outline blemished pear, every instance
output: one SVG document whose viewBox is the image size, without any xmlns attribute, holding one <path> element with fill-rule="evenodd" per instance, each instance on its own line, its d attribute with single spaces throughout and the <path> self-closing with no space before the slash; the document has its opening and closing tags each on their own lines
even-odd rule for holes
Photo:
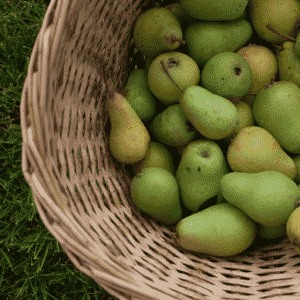
<svg viewBox="0 0 300 300">
<path fill-rule="evenodd" d="M 133 164 L 143 159 L 146 155 L 149 148 L 150 136 L 147 129 L 134 110 L 124 96 L 118 93 L 115 93 L 113 98 L 108 103 L 108 110 L 111 126 L 109 137 L 109 146 L 112 156 L 119 162 L 127 164 Z"/>
<path fill-rule="evenodd" d="M 242 129 L 240 131 L 229 146 L 227 153 L 227 160 L 230 167 L 234 172 L 256 173 L 269 170 L 272 170 L 280 172 L 293 179 L 297 176 L 297 168 L 292 158 L 282 149 L 280 145 L 270 133 L 263 128 L 256 126 L 250 126 Z"/>
</svg>

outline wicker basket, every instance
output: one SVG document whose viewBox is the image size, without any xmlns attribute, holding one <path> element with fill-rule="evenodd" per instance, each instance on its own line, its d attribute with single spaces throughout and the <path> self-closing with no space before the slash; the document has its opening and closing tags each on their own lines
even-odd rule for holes
<svg viewBox="0 0 300 300">
<path fill-rule="evenodd" d="M 46 227 L 59 242 L 75 267 L 120 300 L 131 299 L 163 300 L 180 299 L 226 299 L 230 300 L 255 299 L 300 299 L 300 257 L 286 237 L 273 245 L 255 245 L 240 255 L 228 259 L 191 253 L 179 248 L 175 240 L 175 227 L 162 226 L 139 212 L 131 202 L 129 189 L 132 176 L 112 158 L 108 149 L 108 136 L 109 124 L 105 104 L 115 92 L 123 88 L 132 69 L 144 67 L 143 57 L 134 51 L 132 40 L 132 27 L 141 12 L 156 4 L 150 0 L 147 7 L 142 0 L 124 0 L 116 1 L 100 0 L 52 0 L 48 9 L 34 46 L 22 95 L 21 110 L 21 122 L 23 139 L 22 158 L 22 167 L 25 178 L 32 190 L 37 209 Z"/>
</svg>

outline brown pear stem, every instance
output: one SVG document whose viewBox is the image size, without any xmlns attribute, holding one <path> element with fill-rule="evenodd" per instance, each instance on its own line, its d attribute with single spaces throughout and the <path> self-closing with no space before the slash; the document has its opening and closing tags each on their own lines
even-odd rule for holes
<svg viewBox="0 0 300 300">
<path fill-rule="evenodd" d="M 174 83 L 183 93 L 183 90 L 176 82 L 172 77 L 169 72 L 167 67 L 164 61 L 165 60 L 161 60 L 161 64 L 163 68 L 163 69 L 165 72 Z"/>
<path fill-rule="evenodd" d="M 172 44 L 176 42 L 178 42 L 183 45 L 187 44 L 186 43 L 185 41 L 173 35 L 170 37 L 170 39 Z"/>
<path fill-rule="evenodd" d="M 296 39 L 294 38 L 280 33 L 272 27 L 270 26 L 272 25 L 268 24 L 265 26 L 274 33 L 285 39 L 290 41 L 294 43 L 296 42 Z"/>
</svg>

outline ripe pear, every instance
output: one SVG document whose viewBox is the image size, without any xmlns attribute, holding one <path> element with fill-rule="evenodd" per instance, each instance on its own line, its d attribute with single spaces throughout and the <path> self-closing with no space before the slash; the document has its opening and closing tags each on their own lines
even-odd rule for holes
<svg viewBox="0 0 300 300">
<path fill-rule="evenodd" d="M 292 179 L 280 172 L 276 171 L 264 171 L 256 173 L 232 172 L 224 175 L 221 180 L 221 191 L 226 200 L 231 204 L 237 207 L 247 214 L 250 218 L 261 225 L 272 226 L 278 226 L 286 223 L 295 206 L 295 202 L 300 200 L 300 189 Z"/>
<path fill-rule="evenodd" d="M 195 138 L 196 134 L 196 130 L 189 121 L 181 108 L 180 104 L 173 104 L 168 107 L 163 111 L 159 114 L 155 116 L 150 125 L 150 132 L 152 132 L 155 138 L 162 143 L 174 147 L 185 146 L 189 143 Z"/>
<path fill-rule="evenodd" d="M 148 84 L 148 75 L 146 69 L 134 69 L 130 74 L 126 84 L 122 92 L 126 99 L 142 121 L 147 121 L 151 120 L 154 116 L 156 112 L 156 100 L 154 96 L 150 90 Z"/>
<path fill-rule="evenodd" d="M 217 140 L 222 139 L 230 135 L 238 124 L 239 121 L 238 116 L 237 109 L 233 103 L 230 100 L 212 93 L 203 87 L 192 85 L 185 89 L 179 99 L 179 102 L 184 113 L 188 119 L 201 135 L 209 139 Z"/>
<path fill-rule="evenodd" d="M 177 102 L 179 97 L 182 93 L 185 88 L 190 85 L 195 85 L 199 83 L 200 79 L 200 70 L 196 62 L 189 56 L 183 53 L 179 52 L 166 52 L 156 57 L 151 64 L 148 73 L 148 82 L 150 89 L 155 96 L 162 102 L 167 105 L 173 104 Z"/>
<path fill-rule="evenodd" d="M 244 45 L 251 38 L 253 31 L 251 24 L 247 20 L 241 19 L 240 20 L 221 22 L 199 21 L 191 24 L 185 29 L 184 35 L 189 55 L 196 61 L 199 66 L 205 65 L 211 57 L 218 53 L 225 52 L 225 51 L 234 52 Z"/>
<path fill-rule="evenodd" d="M 279 78 L 280 80 L 284 80 L 292 82 L 296 84 L 300 87 L 300 59 L 297 57 L 295 49 L 295 45 L 293 42 L 289 41 L 285 41 L 282 45 L 282 51 L 281 48 L 277 49 L 276 55 L 278 63 L 278 68 Z"/>
<path fill-rule="evenodd" d="M 180 24 L 176 17 L 173 15 L 171 11 L 163 7 L 157 8 L 156 7 L 147 10 L 139 16 L 134 27 L 133 36 L 133 40 L 137 49 L 145 55 L 151 57 L 155 57 L 164 52 L 169 51 L 173 51 L 179 47 L 180 45 L 186 43 L 182 40 L 183 36 L 182 28 Z"/>
<path fill-rule="evenodd" d="M 249 94 L 257 95 L 258 91 L 263 89 L 264 86 L 275 80 L 277 73 L 277 61 L 275 56 L 271 50 L 266 47 L 261 45 L 250 44 L 247 46 L 243 47 L 235 53 L 239 55 L 245 60 L 246 60 L 251 69 L 252 75 L 252 82 L 251 87 L 249 91 Z"/>
<path fill-rule="evenodd" d="M 200 252 L 205 254 L 217 256 L 230 256 L 239 254 L 247 249 L 253 242 L 256 236 L 256 223 L 248 217 L 245 213 L 238 208 L 228 203 L 219 203 L 191 215 L 183 219 L 177 224 L 176 229 L 177 234 L 176 241 L 182 248 L 191 251 Z"/>
<path fill-rule="evenodd" d="M 300 255 L 300 207 L 296 207 L 292 213 L 290 215 L 288 219 L 286 227 L 287 233 L 287 235 L 292 244 L 295 248 L 296 252 Z"/>
<path fill-rule="evenodd" d="M 251 86 L 252 80 L 252 74 L 251 69 L 247 61 L 237 54 L 233 52 L 224 51 L 213 56 L 209 60 L 204 66 L 201 77 L 201 86 L 205 88 L 213 93 L 223 97 L 242 97 L 246 95 L 249 91 Z"/>
<path fill-rule="evenodd" d="M 256 173 L 268 170 L 274 170 L 280 172 L 293 179 L 297 176 L 297 169 L 293 160 L 281 147 L 274 137 L 265 129 L 257 126 L 251 126 L 241 129 L 240 131 L 229 146 L 227 154 L 227 160 L 230 167 L 235 172 Z"/>
<path fill-rule="evenodd" d="M 254 124 L 254 119 L 252 110 L 250 106 L 246 103 L 242 101 L 239 101 L 236 105 L 237 110 L 238 114 L 239 123 L 232 132 L 233 133 L 224 139 L 228 142 L 230 142 L 241 130 L 242 129 L 246 127 L 253 126 Z"/>
<path fill-rule="evenodd" d="M 108 103 L 108 110 L 111 126 L 109 137 L 109 146 L 112 156 L 118 161 L 125 164 L 133 164 L 143 159 L 146 155 L 149 148 L 150 138 L 148 131 L 134 110 L 130 105 L 124 96 L 118 93 L 115 93 L 113 98 Z"/>
<path fill-rule="evenodd" d="M 223 153 L 218 144 L 210 140 L 197 140 L 190 143 L 184 150 L 176 173 L 176 177 L 179 187 L 181 200 L 185 207 L 195 213 L 203 203 L 210 198 L 218 195 L 220 191 L 220 181 L 222 177 L 230 171 Z"/>
<path fill-rule="evenodd" d="M 150 142 L 150 147 L 146 156 L 144 159 L 137 163 L 132 165 L 133 170 L 135 175 L 136 174 L 140 173 L 142 169 L 152 167 L 158 167 L 163 168 L 169 171 L 174 175 L 175 175 L 175 168 L 173 158 L 171 153 L 167 148 L 166 146 L 159 142 L 153 141 Z"/>
<path fill-rule="evenodd" d="M 228 21 L 237 19 L 242 16 L 245 10 L 249 0 L 217 0 L 219 1 L 213 0 L 181 0 L 180 3 L 184 11 L 191 16 L 196 19 L 204 20 L 209 21 Z"/>
<path fill-rule="evenodd" d="M 257 94 L 253 106 L 253 112 L 254 118 L 258 125 L 264 128 L 276 139 L 283 149 L 296 154 L 300 153 L 300 87 L 295 84 L 295 83 L 287 81 L 279 81 L 269 86 L 268 88 L 264 89 Z"/>
<path fill-rule="evenodd" d="M 174 224 L 180 221 L 182 217 L 182 211 L 180 202 L 178 185 L 175 177 L 172 173 L 165 169 L 157 167 L 143 168 L 140 173 L 136 174 L 132 181 L 130 189 L 132 200 L 139 210 L 151 216 L 154 220 L 162 222 L 163 224 L 170 225 Z"/>
<path fill-rule="evenodd" d="M 297 28 L 299 24 L 300 14 L 300 2 L 297 0 L 249 0 L 249 13 L 251 18 L 252 24 L 259 37 L 268 42 L 276 44 L 281 43 L 286 40 L 270 30 L 267 26 L 269 23 L 272 28 L 283 34 L 295 37 Z"/>
</svg>

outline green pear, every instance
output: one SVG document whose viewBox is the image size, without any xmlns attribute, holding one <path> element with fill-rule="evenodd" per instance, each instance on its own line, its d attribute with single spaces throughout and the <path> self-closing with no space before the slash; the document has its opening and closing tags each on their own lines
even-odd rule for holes
<svg viewBox="0 0 300 300">
<path fill-rule="evenodd" d="M 300 153 L 300 87 L 295 84 L 295 83 L 287 81 L 281 81 L 274 83 L 267 88 L 259 92 L 256 96 L 253 106 L 253 114 L 255 119 L 259 126 L 265 128 L 279 143 L 283 149 L 295 154 Z"/>
<path fill-rule="evenodd" d="M 297 207 L 291 214 L 288 219 L 286 227 L 287 235 L 290 241 L 295 248 L 296 252 L 300 255 L 300 207 Z"/>
<path fill-rule="evenodd" d="M 145 122 L 151 120 L 154 116 L 156 112 L 156 100 L 154 96 L 150 90 L 148 84 L 148 75 L 145 69 L 134 69 L 131 73 L 126 84 L 122 93 L 135 111 L 141 120 Z"/>
<path fill-rule="evenodd" d="M 262 225 L 271 226 L 276 226 L 284 224 L 288 219 L 290 215 L 294 210 L 295 202 L 300 200 L 300 190 L 296 184 L 292 179 L 278 171 L 262 171 L 264 172 L 254 173 L 232 172 L 223 176 L 221 180 L 221 190 L 223 195 L 228 202 L 242 210 L 254 221 Z"/>
<path fill-rule="evenodd" d="M 217 0 L 219 1 L 213 0 L 181 0 L 180 3 L 184 11 L 191 16 L 196 19 L 208 21 L 228 21 L 238 19 L 244 12 L 248 3 L 248 0 Z"/>
<path fill-rule="evenodd" d="M 269 226 L 258 224 L 257 225 L 257 234 L 265 239 L 271 240 L 269 239 L 274 239 L 285 236 L 286 234 L 286 223 L 283 223 L 283 224 L 275 226 Z"/>
<path fill-rule="evenodd" d="M 298 155 L 294 157 L 293 160 L 296 166 L 297 170 L 297 175 L 294 180 L 297 184 L 300 184 L 300 155 Z"/>
<path fill-rule="evenodd" d="M 134 110 L 130 105 L 124 96 L 118 93 L 115 93 L 113 98 L 108 103 L 108 111 L 111 127 L 109 135 L 109 146 L 112 156 L 118 161 L 125 164 L 133 164 L 143 159 L 146 155 L 149 148 L 150 138 L 148 131 Z"/>
<path fill-rule="evenodd" d="M 247 249 L 253 242 L 256 236 L 256 223 L 248 217 L 245 213 L 236 207 L 228 203 L 221 203 L 209 207 L 203 210 L 193 214 L 183 219 L 177 224 L 176 229 L 177 236 L 176 241 L 182 248 L 190 251 L 199 252 L 210 255 L 219 256 L 230 256 L 239 254 Z"/>
<path fill-rule="evenodd" d="M 252 75 L 252 82 L 251 87 L 249 93 L 255 95 L 261 90 L 268 84 L 272 81 L 274 81 L 277 75 L 277 62 L 276 57 L 271 50 L 266 47 L 261 45 L 250 44 L 246 46 L 239 49 L 236 53 L 242 57 L 246 60 L 251 69 Z"/>
<path fill-rule="evenodd" d="M 238 114 L 239 123 L 232 132 L 233 133 L 224 139 L 228 142 L 230 142 L 241 130 L 242 129 L 246 127 L 253 126 L 254 124 L 254 120 L 252 110 L 250 106 L 246 103 L 242 101 L 239 101 L 236 105 L 237 110 Z"/>
<path fill-rule="evenodd" d="M 246 95 L 249 91 L 251 87 L 252 79 L 252 74 L 251 69 L 249 65 L 246 60 L 237 54 L 233 52 L 229 52 L 225 51 L 217 54 L 210 58 L 208 62 L 204 66 L 201 77 L 201 86 L 202 86 L 213 93 L 223 97 L 242 97 Z"/>
<path fill-rule="evenodd" d="M 230 135 L 238 124 L 239 121 L 238 116 L 237 109 L 231 101 L 225 98 L 212 93 L 203 87 L 192 85 L 185 89 L 179 99 L 179 102 L 184 113 L 188 119 L 201 135 L 209 139 L 216 140 L 222 139 Z"/>
<path fill-rule="evenodd" d="M 277 56 L 278 66 L 278 70 L 279 78 L 280 80 L 284 80 L 292 82 L 296 84 L 300 87 L 300 60 L 297 56 L 295 50 L 295 45 L 293 42 L 289 41 L 285 41 L 282 45 L 282 51 L 281 49 L 277 49 L 276 58 Z"/>
<path fill-rule="evenodd" d="M 158 8 L 155 7 L 147 10 L 139 16 L 135 24 L 133 34 L 133 40 L 136 48 L 146 56 L 155 57 L 164 52 L 169 51 L 173 51 L 179 47 L 180 45 L 186 43 L 182 40 L 183 34 L 182 29 L 180 24 L 176 17 L 172 14 L 170 10 L 162 7 Z"/>
<path fill-rule="evenodd" d="M 199 66 L 205 65 L 211 57 L 218 53 L 224 52 L 225 51 L 234 52 L 244 45 L 251 38 L 253 31 L 250 23 L 246 20 L 242 19 L 242 20 L 229 21 L 225 22 L 209 22 L 199 21 L 188 26 L 184 33 L 185 40 L 189 55 L 196 61 Z"/>
<path fill-rule="evenodd" d="M 152 217 L 155 220 L 167 225 L 172 225 L 178 222 L 182 219 L 182 211 L 180 202 L 178 185 L 175 177 L 172 173 L 165 169 L 157 167 L 143 168 L 140 173 L 136 174 L 132 181 L 130 188 L 131 196 L 133 202 L 137 207 L 141 211 Z"/>
<path fill-rule="evenodd" d="M 299 25 L 300 7 L 300 2 L 297 0 L 249 0 L 249 12 L 252 24 L 259 37 L 268 42 L 276 44 L 281 43 L 286 40 L 270 30 L 266 25 L 269 25 L 280 33 L 294 37 L 295 37 L 296 33 L 297 25 Z"/>
<path fill-rule="evenodd" d="M 185 88 L 190 85 L 197 85 L 200 80 L 200 70 L 196 62 L 192 58 L 185 54 L 180 52 L 168 52 L 161 54 L 155 58 L 150 66 L 148 73 L 148 82 L 151 92 L 161 101 L 166 105 L 173 104 L 177 102 L 179 97 L 182 93 Z"/>
<path fill-rule="evenodd" d="M 180 104 L 173 104 L 167 108 L 159 114 L 155 116 L 150 125 L 150 130 L 158 141 L 167 145 L 175 147 L 184 146 L 191 142 L 195 138 L 196 134 L 196 129 L 192 126 L 181 108 Z"/>
<path fill-rule="evenodd" d="M 185 207 L 195 213 L 203 203 L 210 198 L 216 196 L 220 193 L 220 181 L 222 177 L 230 171 L 226 162 L 226 160 L 222 151 L 218 144 L 210 140 L 197 140 L 190 143 L 184 150 L 176 173 L 176 177 L 179 187 L 181 200 Z"/>
<path fill-rule="evenodd" d="M 230 167 L 234 172 L 255 173 L 270 170 L 274 170 L 280 172 L 293 179 L 297 176 L 297 169 L 293 160 L 281 147 L 274 137 L 265 129 L 257 126 L 251 126 L 241 129 L 240 131 L 229 146 L 227 153 L 227 160 Z"/>
<path fill-rule="evenodd" d="M 161 143 L 155 141 L 151 141 L 150 143 L 150 147 L 145 158 L 141 161 L 137 163 L 132 165 L 133 170 L 135 175 L 136 174 L 140 173 L 142 169 L 152 167 L 158 167 L 163 168 L 169 171 L 174 175 L 176 174 L 175 169 L 173 158 L 171 153 L 167 148 L 166 146 Z"/>
</svg>

